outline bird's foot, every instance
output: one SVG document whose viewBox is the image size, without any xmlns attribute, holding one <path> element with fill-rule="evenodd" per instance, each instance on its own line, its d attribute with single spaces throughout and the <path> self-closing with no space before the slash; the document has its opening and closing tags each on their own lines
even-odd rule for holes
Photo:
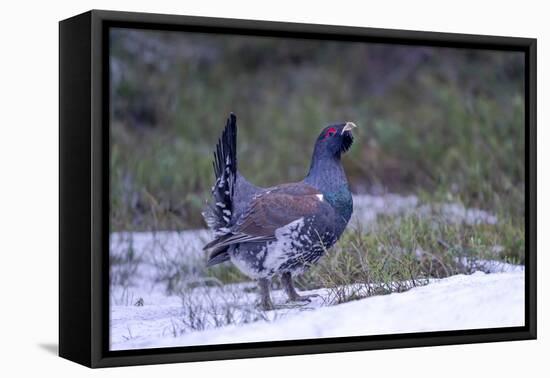
<svg viewBox="0 0 550 378">
<path fill-rule="evenodd" d="M 297 295 L 293 295 L 288 298 L 287 302 L 306 302 L 308 303 L 312 301 L 311 297 L 312 298 L 318 297 L 321 295 L 317 294 L 311 294 L 303 295 L 295 294 Z"/>
<path fill-rule="evenodd" d="M 275 304 L 271 301 L 261 301 L 258 304 L 258 309 L 265 311 L 269 311 L 291 309 L 306 306 L 311 302 L 313 297 L 321 297 L 317 294 L 310 294 L 308 295 L 298 295 L 293 297 L 292 299 L 290 298 L 284 303 Z"/>
<path fill-rule="evenodd" d="M 275 305 L 275 309 L 278 310 L 291 310 L 296 309 L 305 310 L 312 309 L 308 307 L 309 302 L 304 301 L 300 302 L 295 302 L 287 301 L 287 302 L 280 304 Z"/>
<path fill-rule="evenodd" d="M 288 298 L 287 302 L 294 303 L 298 302 L 307 303 L 311 302 L 311 298 L 320 296 L 317 294 L 310 294 L 300 295 L 296 290 L 293 283 L 291 273 L 289 272 L 283 272 L 281 276 L 281 282 L 284 290 Z"/>
</svg>

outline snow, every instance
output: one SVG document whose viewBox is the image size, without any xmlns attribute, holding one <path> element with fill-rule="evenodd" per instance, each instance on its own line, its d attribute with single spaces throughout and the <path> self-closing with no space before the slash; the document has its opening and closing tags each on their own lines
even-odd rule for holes
<svg viewBox="0 0 550 378">
<path fill-rule="evenodd" d="M 205 229 L 202 230 L 168 231 L 146 232 L 121 232 L 111 233 L 110 238 L 110 248 L 111 254 L 117 255 L 125 252 L 130 246 L 139 253 L 156 252 L 161 251 L 173 255 L 178 253 L 185 252 L 188 257 L 195 259 L 201 259 L 204 255 L 202 248 L 208 242 L 212 240 L 212 232 Z"/>
<path fill-rule="evenodd" d="M 525 265 L 516 265 L 500 261 L 490 260 L 485 260 L 481 259 L 473 261 L 468 261 L 468 259 L 462 259 L 462 264 L 475 267 L 477 271 L 478 270 L 487 273 L 502 273 L 525 272 Z"/>
<path fill-rule="evenodd" d="M 279 310 L 280 314 L 273 314 L 272 318 L 242 325 L 232 325 L 200 331 L 189 332 L 173 337 L 174 320 L 181 315 L 181 302 L 177 301 L 153 304 L 141 307 L 115 306 L 112 310 L 112 323 L 113 329 L 112 350 L 212 344 L 241 343 L 263 341 L 390 334 L 437 331 L 524 326 L 524 271 L 502 273 L 488 274 L 477 272 L 471 275 L 458 275 L 435 281 L 426 286 L 418 287 L 403 293 L 372 297 L 329 307 L 323 307 L 321 299 L 306 309 Z M 118 327 L 122 321 L 127 324 L 126 338 L 120 336 Z M 319 290 L 306 293 L 323 293 Z"/>
<path fill-rule="evenodd" d="M 427 204 L 421 204 L 417 196 L 411 195 L 404 196 L 396 194 L 372 195 L 353 195 L 354 209 L 351 225 L 363 224 L 362 225 L 374 223 L 379 215 L 405 215 L 414 213 L 425 217 L 436 215 L 448 222 L 455 223 L 463 222 L 467 224 L 497 224 L 497 217 L 487 211 L 475 208 L 466 208 L 463 204 L 457 203 Z"/>
<path fill-rule="evenodd" d="M 214 237 L 209 230 L 185 230 L 156 232 L 112 233 L 110 238 L 111 258 L 122 262 L 111 265 L 112 277 L 118 277 L 111 285 L 110 300 L 110 337 L 112 350 L 284 340 L 466 329 L 520 326 L 524 324 L 524 267 L 488 260 L 462 261 L 479 272 L 467 276 L 461 275 L 431 281 L 428 285 L 414 288 L 404 293 L 377 296 L 338 305 L 331 305 L 331 293 L 327 288 L 303 293 L 320 295 L 309 304 L 285 306 L 286 297 L 280 289 L 272 292 L 273 301 L 280 308 L 268 312 L 260 311 L 256 306 L 258 296 L 253 282 L 230 285 L 223 285 L 205 277 L 206 254 L 201 248 Z M 377 217 L 383 214 L 397 217 L 409 214 L 417 214 L 452 223 L 481 224 L 494 224 L 499 220 L 493 215 L 481 209 L 467 209 L 459 203 L 421 204 L 417 197 L 387 194 L 382 196 L 354 195 L 354 214 L 349 227 L 368 227 L 376 222 Z M 175 283 L 170 293 L 166 291 L 172 279 Z M 494 252 L 498 254 L 500 246 L 494 246 Z"/>
</svg>

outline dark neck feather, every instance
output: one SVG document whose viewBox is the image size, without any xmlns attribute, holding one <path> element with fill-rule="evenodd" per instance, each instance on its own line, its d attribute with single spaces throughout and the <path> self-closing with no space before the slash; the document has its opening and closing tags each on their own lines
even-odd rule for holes
<svg viewBox="0 0 550 378">
<path fill-rule="evenodd" d="M 346 176 L 340 160 L 340 156 L 330 156 L 314 153 L 309 172 L 304 180 L 305 183 L 314 187 L 324 194 L 325 200 L 331 204 L 341 218 L 342 222 L 337 222 L 335 232 L 339 237 L 344 230 L 353 212 L 353 201 Z"/>
<path fill-rule="evenodd" d="M 346 176 L 340 158 L 340 152 L 334 154 L 324 146 L 316 144 L 313 155 L 309 171 L 304 180 L 305 183 L 314 187 L 320 191 L 324 196 L 325 200 L 332 206 L 340 217 L 341 221 L 337 221 L 335 225 L 335 232 L 338 238 L 341 235 L 351 217 L 353 210 L 353 201 Z"/>
<path fill-rule="evenodd" d="M 340 160 L 340 156 L 316 156 L 314 152 L 314 158 L 312 159 L 310 168 L 304 182 L 316 188 L 323 193 L 330 193 L 341 189 L 344 185 L 347 186 L 347 179 Z"/>
</svg>

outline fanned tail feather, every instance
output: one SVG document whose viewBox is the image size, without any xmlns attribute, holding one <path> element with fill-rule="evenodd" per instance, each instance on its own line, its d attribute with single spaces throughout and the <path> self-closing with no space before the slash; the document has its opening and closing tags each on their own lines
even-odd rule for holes
<svg viewBox="0 0 550 378">
<path fill-rule="evenodd" d="M 237 133 L 236 117 L 232 112 L 227 120 L 223 133 L 218 142 L 214 153 L 213 168 L 215 176 L 215 183 L 212 189 L 212 202 L 207 207 L 203 213 L 203 217 L 208 225 L 215 233 L 216 237 L 224 236 L 229 230 L 231 223 L 233 212 L 233 200 L 237 171 L 236 145 Z M 222 250 L 213 250 L 210 259 L 212 263 L 215 258 L 215 263 L 224 262 L 226 258 L 220 255 L 226 253 L 227 247 Z"/>
</svg>

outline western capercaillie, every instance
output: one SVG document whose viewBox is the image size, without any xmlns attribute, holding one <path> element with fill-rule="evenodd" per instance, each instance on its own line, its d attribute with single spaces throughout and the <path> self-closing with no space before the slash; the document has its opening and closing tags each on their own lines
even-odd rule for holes
<svg viewBox="0 0 550 378">
<path fill-rule="evenodd" d="M 214 152 L 214 171 L 216 180 L 212 189 L 212 200 L 203 213 L 208 226 L 214 231 L 215 239 L 203 247 L 210 253 L 208 267 L 229 260 L 246 275 L 259 281 L 261 307 L 267 310 L 274 308 L 269 291 L 271 277 L 281 274 L 281 281 L 290 301 L 308 301 L 308 297 L 299 295 L 294 288 L 292 277 L 303 272 L 320 258 L 341 236 L 352 214 L 353 202 L 347 179 L 340 158 L 353 144 L 352 129 L 356 127 L 351 121 L 325 127 L 316 139 L 309 171 L 301 182 L 283 184 L 267 188 L 260 188 L 250 183 L 238 172 L 236 151 L 237 135 L 236 116 L 231 113 Z"/>
</svg>

